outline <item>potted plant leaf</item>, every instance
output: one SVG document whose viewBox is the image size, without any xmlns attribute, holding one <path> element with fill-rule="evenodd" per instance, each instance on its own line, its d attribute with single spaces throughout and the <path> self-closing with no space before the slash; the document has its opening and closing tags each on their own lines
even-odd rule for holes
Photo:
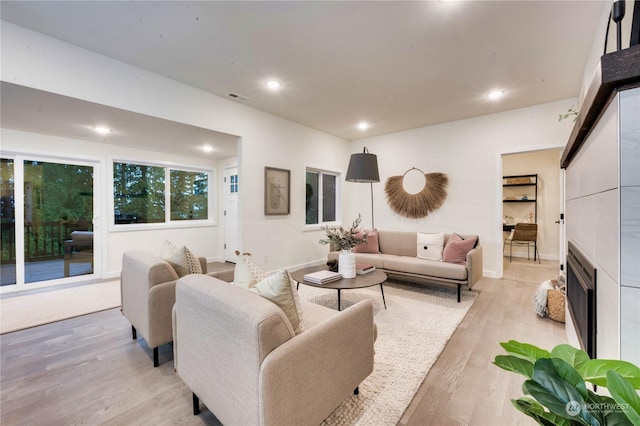
<svg viewBox="0 0 640 426">
<path fill-rule="evenodd" d="M 640 425 L 640 397 L 637 390 L 640 389 L 640 368 L 631 363 L 619 360 L 591 359 L 586 353 L 567 344 L 558 345 L 549 352 L 533 345 L 512 340 L 500 344 L 508 354 L 496 356 L 493 363 L 502 369 L 523 375 L 526 379 L 523 385 L 523 392 L 528 395 L 511 401 L 516 408 L 542 425 L 560 425 L 564 426 L 581 425 L 593 426 L 606 425 Z M 607 389 L 611 397 L 598 394 L 589 388 L 587 383 Z"/>
</svg>

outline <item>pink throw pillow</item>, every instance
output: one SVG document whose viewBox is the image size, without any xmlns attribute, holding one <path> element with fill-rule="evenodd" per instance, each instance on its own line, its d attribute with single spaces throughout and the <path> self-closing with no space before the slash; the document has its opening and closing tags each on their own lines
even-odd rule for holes
<svg viewBox="0 0 640 426">
<path fill-rule="evenodd" d="M 367 232 L 367 242 L 355 246 L 353 252 L 358 253 L 372 253 L 376 254 L 380 253 L 379 246 L 377 229 L 372 231 L 357 231 L 356 236 L 359 238 L 363 238 L 364 233 Z"/>
<path fill-rule="evenodd" d="M 478 240 L 478 236 L 471 237 L 465 240 L 457 234 L 452 234 L 449 238 L 443 252 L 443 261 L 446 262 L 465 265 L 467 253 L 477 245 Z"/>
</svg>

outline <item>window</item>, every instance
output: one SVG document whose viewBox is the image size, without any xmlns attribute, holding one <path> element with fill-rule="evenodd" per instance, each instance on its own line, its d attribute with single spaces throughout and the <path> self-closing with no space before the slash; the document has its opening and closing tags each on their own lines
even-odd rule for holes
<svg viewBox="0 0 640 426">
<path fill-rule="evenodd" d="M 170 202 L 171 208 L 171 220 L 206 220 L 208 217 L 208 177 L 207 173 L 201 172 L 192 172 L 177 170 L 170 170 L 171 182 L 171 198 Z"/>
<path fill-rule="evenodd" d="M 113 180 L 114 190 L 114 218 L 116 224 L 147 223 L 158 223 L 165 222 L 165 168 L 154 166 L 114 162 L 114 176 Z"/>
<path fill-rule="evenodd" d="M 338 173 L 312 169 L 307 169 L 306 174 L 306 225 L 327 223 L 336 221 L 336 206 L 338 195 Z"/>
<path fill-rule="evenodd" d="M 236 174 L 237 175 L 232 175 L 230 176 L 229 191 L 232 194 L 238 193 L 238 175 Z"/>
<path fill-rule="evenodd" d="M 175 221 L 208 220 L 210 208 L 209 185 L 209 172 L 183 170 L 159 166 L 114 162 L 113 167 L 114 207 L 114 224 L 134 224 L 165 223 Z"/>
</svg>

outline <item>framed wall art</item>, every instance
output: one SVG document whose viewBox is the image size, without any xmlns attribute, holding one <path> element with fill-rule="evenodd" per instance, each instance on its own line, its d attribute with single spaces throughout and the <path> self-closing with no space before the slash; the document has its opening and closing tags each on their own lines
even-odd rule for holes
<svg viewBox="0 0 640 426">
<path fill-rule="evenodd" d="M 269 167 L 265 167 L 265 182 L 264 215 L 286 215 L 290 214 L 290 171 L 288 170 Z"/>
</svg>

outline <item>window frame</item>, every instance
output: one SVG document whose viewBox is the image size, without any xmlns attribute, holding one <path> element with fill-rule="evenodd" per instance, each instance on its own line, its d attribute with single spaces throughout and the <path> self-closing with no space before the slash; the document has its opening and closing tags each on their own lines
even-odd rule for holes
<svg viewBox="0 0 640 426">
<path fill-rule="evenodd" d="M 126 158 L 113 157 L 109 159 L 108 176 L 108 181 L 110 186 L 109 207 L 109 230 L 112 232 L 123 232 L 135 230 L 165 229 L 178 228 L 209 227 L 208 226 L 217 226 L 217 196 L 216 169 L 200 167 L 178 163 L 157 161 L 142 161 Z M 114 177 L 114 165 L 117 163 L 124 163 L 145 166 L 159 167 L 164 169 L 165 179 L 164 198 L 165 202 L 164 211 L 164 217 L 165 221 L 160 223 L 142 223 L 120 224 L 115 223 Z M 208 182 L 207 191 L 207 201 L 208 219 L 191 219 L 171 220 L 171 170 L 200 173 L 206 173 Z"/>
<path fill-rule="evenodd" d="M 305 213 L 303 221 L 305 230 L 316 230 L 324 228 L 326 226 L 332 227 L 341 225 L 342 221 L 342 194 L 343 186 L 342 177 L 343 173 L 339 171 L 329 169 L 324 167 L 305 165 L 304 170 L 304 186 L 305 196 L 303 198 L 305 204 L 303 209 Z M 318 183 L 319 187 L 318 192 L 322 194 L 323 184 L 322 175 L 328 175 L 335 176 L 336 181 L 335 196 L 335 221 L 322 221 L 323 211 L 323 197 L 318 196 L 318 223 L 310 224 L 306 224 L 306 177 L 308 172 L 318 173 L 319 178 Z"/>
</svg>

